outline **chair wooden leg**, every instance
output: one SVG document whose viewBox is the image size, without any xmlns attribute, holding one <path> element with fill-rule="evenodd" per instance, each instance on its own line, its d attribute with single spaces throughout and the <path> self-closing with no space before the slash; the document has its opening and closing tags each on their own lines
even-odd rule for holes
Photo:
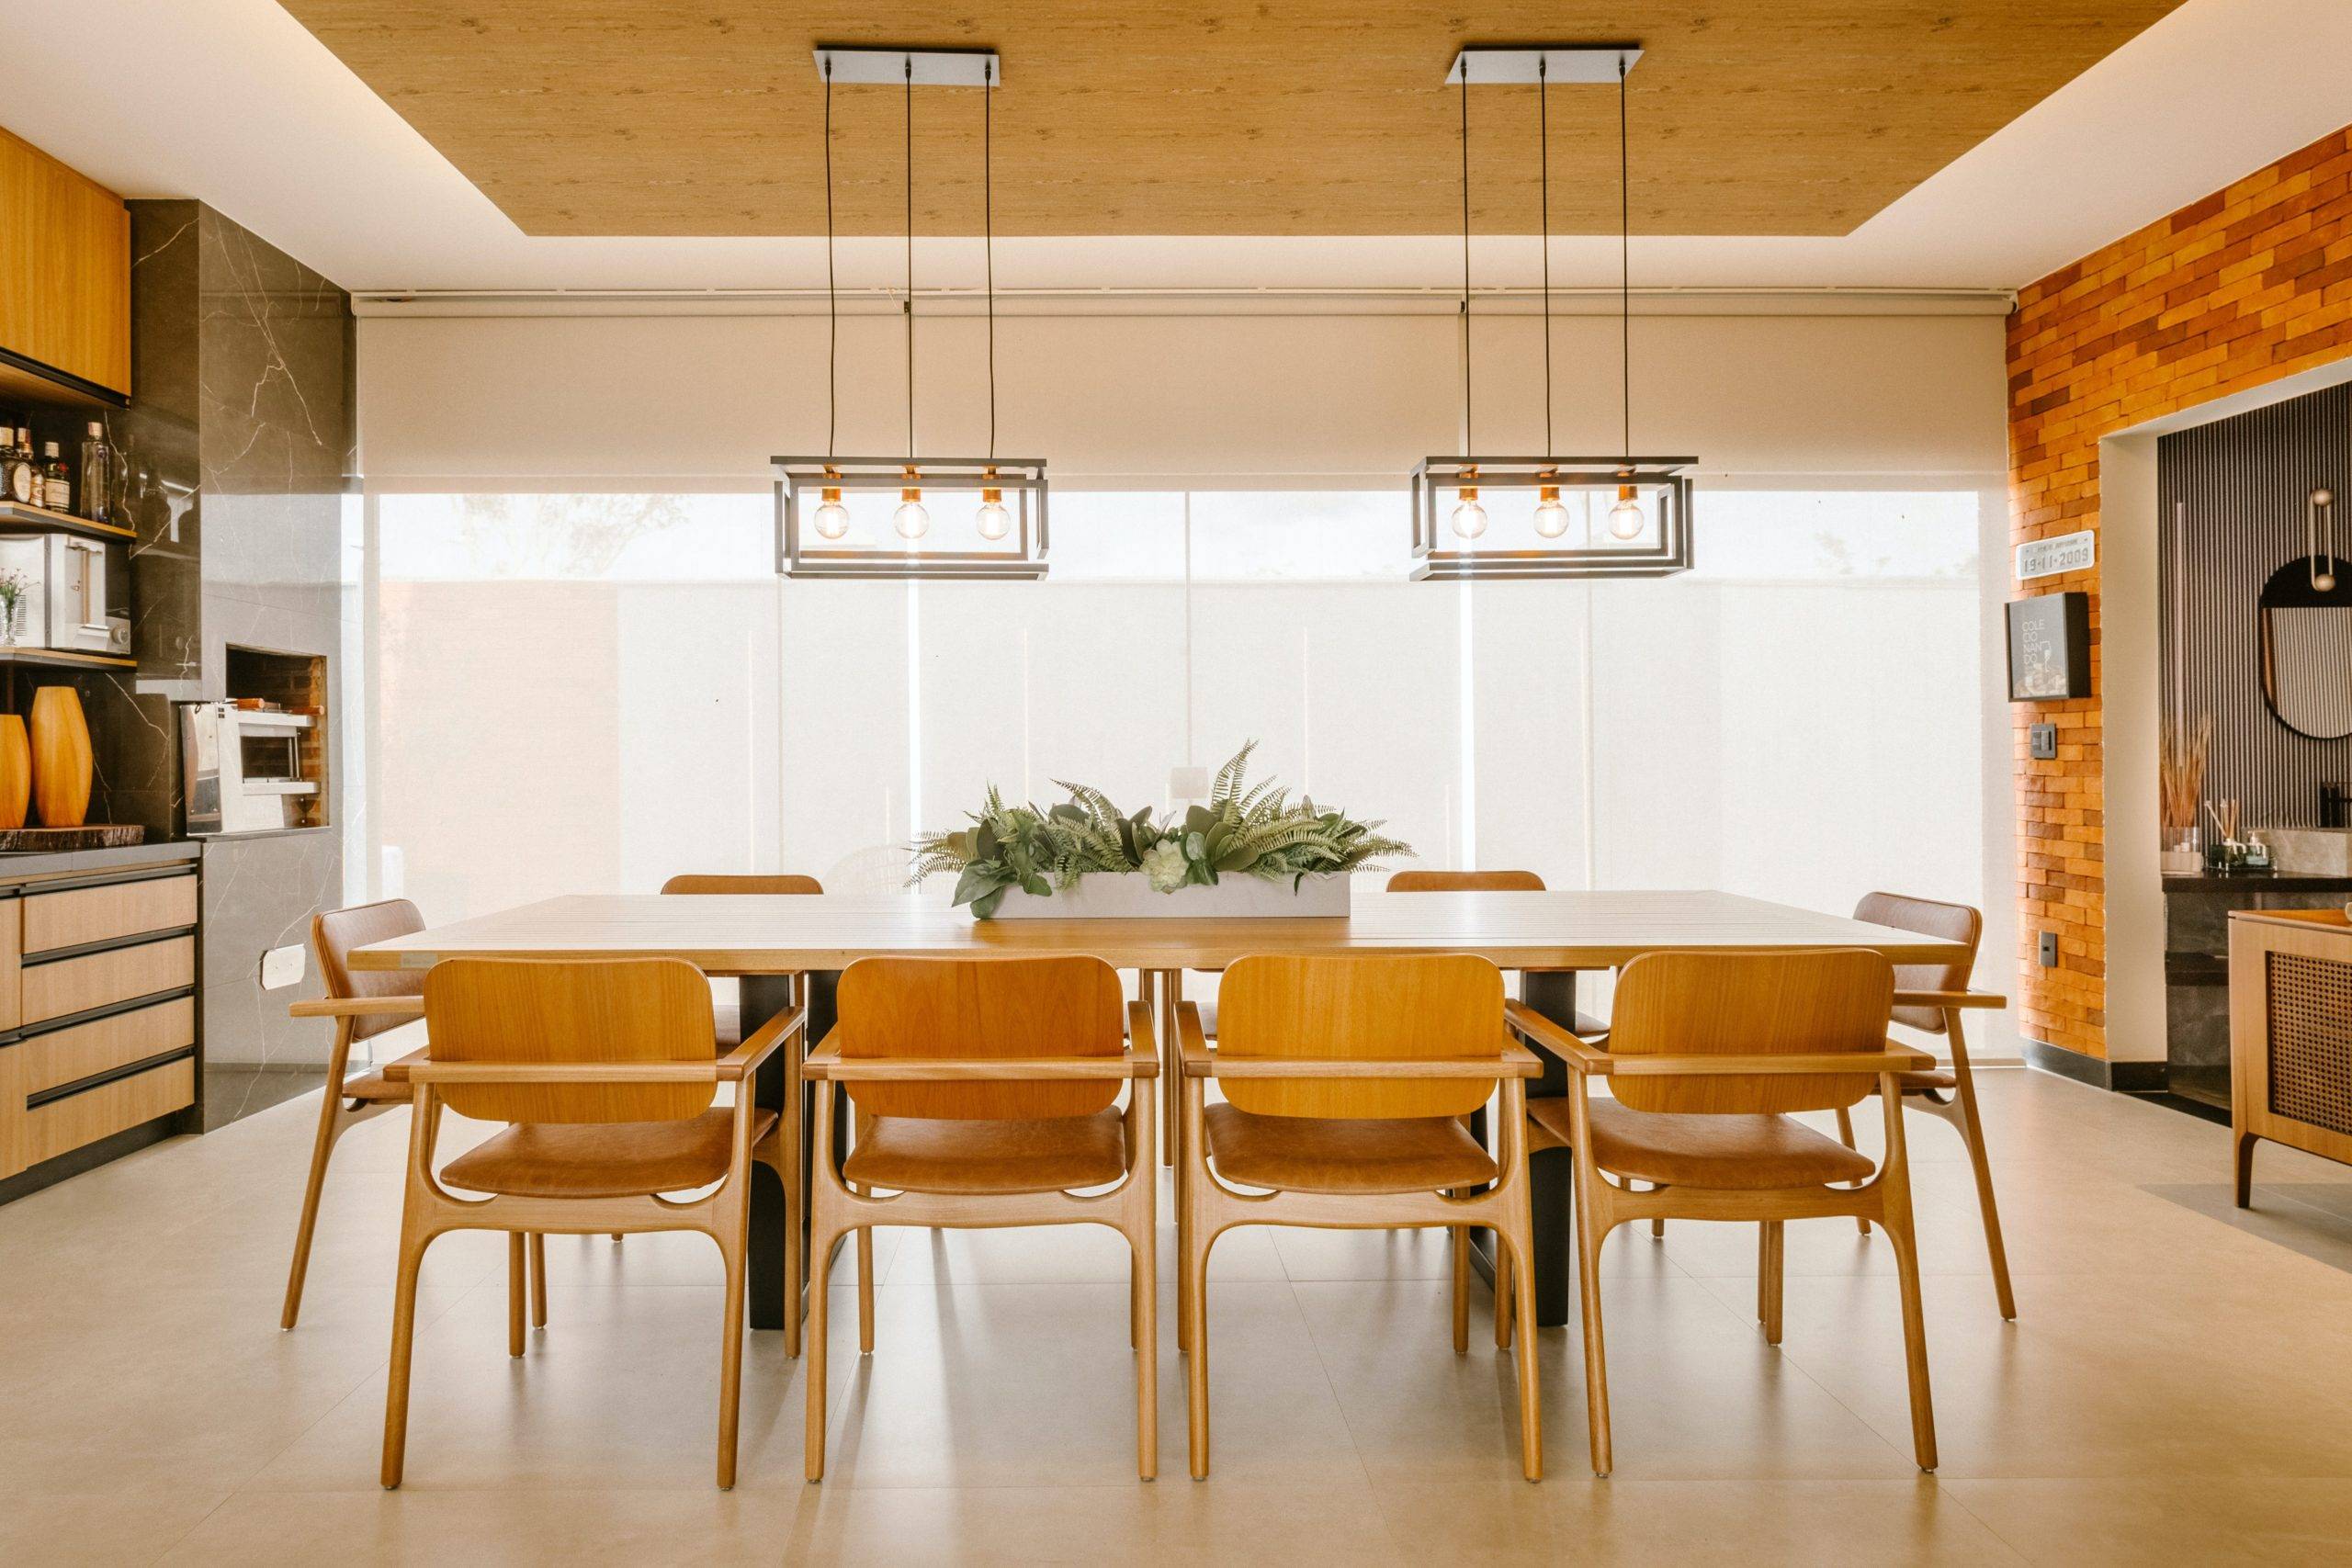
<svg viewBox="0 0 2352 1568">
<path fill-rule="evenodd" d="M 1139 1478 L 1148 1481 L 1156 1480 L 1158 1461 L 1156 1215 L 1136 1227 L 1130 1238 L 1133 1313 L 1136 1343 L 1137 1459 Z"/>
<path fill-rule="evenodd" d="M 805 1478 L 811 1483 L 823 1480 L 825 1462 L 829 1280 L 832 1236 L 811 1232 L 809 1253 L 809 1288 L 803 1352 L 805 1401 Z"/>
<path fill-rule="evenodd" d="M 1461 1225 L 1451 1226 L 1452 1325 L 1453 1348 L 1458 1354 L 1466 1352 L 1468 1345 L 1468 1292 L 1469 1227 Z"/>
<path fill-rule="evenodd" d="M 545 1328 L 547 1322 L 547 1306 L 548 1286 L 546 1271 L 545 1235 L 541 1233 L 530 1233 L 527 1258 L 530 1291 L 531 1324 L 534 1328 Z"/>
<path fill-rule="evenodd" d="M 861 1226 L 856 1230 L 857 1294 L 860 1351 L 862 1355 L 872 1354 L 875 1341 L 875 1311 L 873 1247 L 871 1226 Z"/>
<path fill-rule="evenodd" d="M 2017 1311 L 1986 1152 L 1980 1130 L 1963 1105 L 1957 1122 L 1971 1158 L 2000 1315 L 2006 1320 L 2015 1320 Z"/>
<path fill-rule="evenodd" d="M 1609 1201 L 1589 1155 L 1592 1141 L 1582 1084 L 1571 1083 L 1570 1093 L 1575 1100 L 1571 1110 L 1576 1164 L 1574 1169 L 1574 1210 L 1591 1462 L 1595 1477 L 1608 1477 L 1612 1467 L 1600 1268 L 1600 1249 L 1611 1224 L 1600 1210 Z"/>
<path fill-rule="evenodd" d="M 397 1267 L 394 1315 L 388 1380 L 380 1479 L 383 1488 L 397 1489 L 402 1481 L 410 1393 L 417 1286 L 422 1259 L 433 1238 L 431 1235 L 403 1235 Z"/>
<path fill-rule="evenodd" d="M 1915 1224 L 1903 1124 L 1904 1109 L 1890 1077 L 1883 1080 L 1882 1095 L 1886 1106 L 1887 1156 L 1876 1185 L 1880 1200 L 1880 1222 L 1895 1249 L 1903 1314 L 1906 1364 L 1917 1463 L 1922 1472 L 1933 1472 L 1938 1462 Z"/>
<path fill-rule="evenodd" d="M 736 1479 L 739 1438 L 742 1348 L 744 1337 L 746 1229 L 748 1219 L 748 1201 L 741 1204 L 724 1235 L 718 1235 L 725 1271 L 722 1354 L 716 1480 L 722 1490 L 733 1489 Z"/>
<path fill-rule="evenodd" d="M 325 1176 L 334 1145 L 341 1131 L 342 1104 L 336 1085 L 330 1084 L 323 1098 L 281 1314 L 281 1329 L 290 1330 L 296 1325 Z"/>
<path fill-rule="evenodd" d="M 508 1232 L 508 1344 L 510 1358 L 520 1358 L 525 1352 L 526 1294 L 526 1238 L 522 1232 Z"/>
<path fill-rule="evenodd" d="M 2260 1141 L 2256 1134 L 2234 1130 L 2235 1206 L 2242 1209 L 2250 1208 L 2256 1145 Z"/>
<path fill-rule="evenodd" d="M 1209 1398 L 1206 1360 L 1205 1269 L 1210 1243 L 1196 1234 L 1182 1262 L 1184 1280 L 1192 1293 L 1191 1340 L 1186 1366 L 1189 1457 L 1192 1478 L 1196 1481 L 1206 1480 L 1209 1469 Z"/>
<path fill-rule="evenodd" d="M 1759 1230 L 1758 1286 L 1758 1313 L 1767 1344 L 1778 1346 L 1782 1339 L 1782 1308 L 1784 1269 L 1784 1222 L 1775 1220 L 1760 1222 Z"/>
<path fill-rule="evenodd" d="M 1849 1149 L 1857 1148 L 1849 1110 L 1845 1107 L 1839 1107 L 1835 1111 L 1840 1141 Z M 1866 1235 L 1870 1233 L 1871 1225 L 1867 1217 L 1857 1215 L 1856 1221 L 1860 1234 Z"/>
<path fill-rule="evenodd" d="M 1493 1255 L 1495 1303 L 1494 1308 L 1494 1343 L 1498 1349 L 1508 1348 L 1512 1342 L 1513 1333 L 1514 1269 L 1510 1248 L 1506 1246 L 1501 1233 L 1498 1230 L 1494 1235 Z"/>
<path fill-rule="evenodd" d="M 624 1237 L 624 1233 L 611 1233 L 610 1239 L 616 1246 L 622 1244 Z"/>
<path fill-rule="evenodd" d="M 1532 1332 L 1522 1337 L 1515 1359 L 1521 1415 L 1523 1476 L 1532 1483 L 1543 1479 L 1543 1448 L 1537 1339 Z M 1531 1325 L 1534 1320 L 1532 1223 L 1523 1211 L 1515 1224 L 1496 1233 L 1497 1278 L 1498 1286 L 1508 1286 L 1517 1297 L 1517 1315 Z M 1506 1269 L 1505 1257 L 1516 1257 L 1519 1266 Z"/>
</svg>

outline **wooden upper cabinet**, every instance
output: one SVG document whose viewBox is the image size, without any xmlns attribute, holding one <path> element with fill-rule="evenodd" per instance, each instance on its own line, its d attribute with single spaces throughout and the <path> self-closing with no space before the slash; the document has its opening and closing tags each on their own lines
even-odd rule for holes
<svg viewBox="0 0 2352 1568">
<path fill-rule="evenodd" d="M 130 391 L 130 220 L 121 198 L 17 137 L 0 130 L 0 351 L 125 396 Z M 22 369 L 7 366 L 9 382 L 24 386 Z"/>
</svg>

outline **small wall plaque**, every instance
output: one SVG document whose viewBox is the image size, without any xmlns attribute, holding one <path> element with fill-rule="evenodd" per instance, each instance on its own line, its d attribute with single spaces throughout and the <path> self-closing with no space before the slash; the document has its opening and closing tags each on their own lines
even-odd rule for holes
<svg viewBox="0 0 2352 1568">
<path fill-rule="evenodd" d="M 2096 563 L 2096 533 L 2088 530 L 2022 543 L 2015 547 L 2015 576 L 2020 581 L 2090 569 Z"/>
</svg>

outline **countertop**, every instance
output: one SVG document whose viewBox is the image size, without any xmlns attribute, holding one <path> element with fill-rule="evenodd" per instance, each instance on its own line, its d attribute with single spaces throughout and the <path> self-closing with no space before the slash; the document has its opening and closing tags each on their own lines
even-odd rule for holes
<svg viewBox="0 0 2352 1568">
<path fill-rule="evenodd" d="M 2221 874 L 2208 870 L 2192 874 L 2166 874 L 2163 879 L 2165 891 L 2188 893 L 2201 891 L 2233 889 L 2324 892 L 2329 891 L 2352 891 L 2352 876 L 2288 872 Z"/>
<path fill-rule="evenodd" d="M 122 847 L 56 852 L 0 852 L 0 885 L 39 877 L 128 870 L 144 866 L 195 862 L 201 853 L 201 842 L 188 840 L 164 840 Z"/>
</svg>

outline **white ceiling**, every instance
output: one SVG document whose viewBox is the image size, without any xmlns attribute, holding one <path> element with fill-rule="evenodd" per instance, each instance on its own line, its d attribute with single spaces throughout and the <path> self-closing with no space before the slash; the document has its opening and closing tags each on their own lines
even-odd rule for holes
<svg viewBox="0 0 2352 1568">
<path fill-rule="evenodd" d="M 823 286 L 820 240 L 526 237 L 272 0 L 17 0 L 0 42 L 0 123 L 128 197 L 198 197 L 356 292 L 422 289 L 769 289 Z M 2352 4 L 2345 0 L 2193 0 L 1846 237 L 1644 239 L 1634 243 L 1634 275 L 1642 284 L 1704 287 L 2015 288 L 2352 120 Z M 999 240 L 1000 288 L 1446 288 L 1460 280 L 1459 241 L 1436 238 L 1113 238 Z M 1552 255 L 1555 286 L 1615 282 L 1615 241 L 1557 239 Z M 1538 254 L 1533 240 L 1481 240 L 1475 261 L 1479 284 L 1532 284 Z M 966 240 L 918 244 L 919 283 L 977 284 L 978 245 Z M 880 285 L 897 274 L 895 242 L 842 243 L 842 283 Z"/>
</svg>

